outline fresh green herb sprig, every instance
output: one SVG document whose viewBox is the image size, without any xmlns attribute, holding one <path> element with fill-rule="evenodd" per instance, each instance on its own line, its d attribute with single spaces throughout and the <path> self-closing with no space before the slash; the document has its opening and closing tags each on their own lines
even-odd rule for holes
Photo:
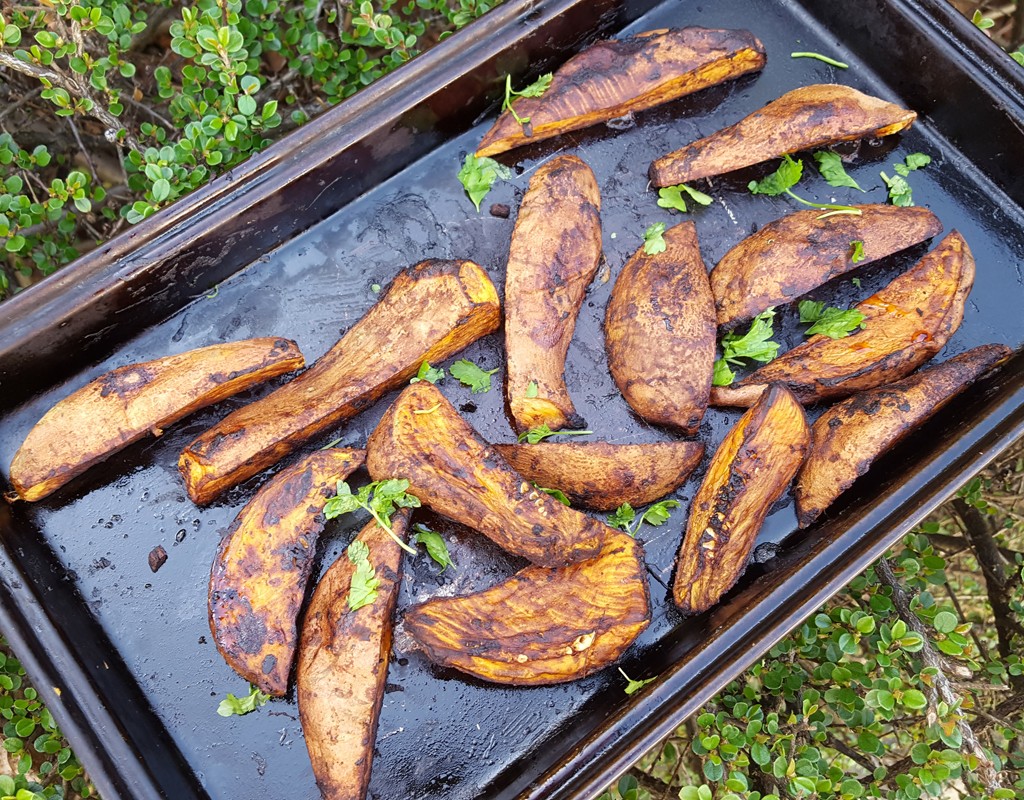
<svg viewBox="0 0 1024 800">
<path fill-rule="evenodd" d="M 530 399 L 537 398 L 539 393 L 539 389 L 538 385 L 536 381 L 530 381 L 527 386 L 525 393 L 526 398 Z"/>
<path fill-rule="evenodd" d="M 748 332 L 742 335 L 732 331 L 726 334 L 721 341 L 723 356 L 714 363 L 713 386 L 728 386 L 735 380 L 735 375 L 728 365 L 741 365 L 748 359 L 767 364 L 777 356 L 780 345 L 771 338 L 774 334 L 773 321 L 775 314 L 774 308 L 770 308 L 755 317 Z"/>
<path fill-rule="evenodd" d="M 798 184 L 802 176 L 803 166 L 802 160 L 794 160 L 790 155 L 786 154 L 777 170 L 760 181 L 751 181 L 748 185 L 749 191 L 753 194 L 761 194 L 769 196 L 787 195 L 801 204 L 811 207 L 830 211 L 834 213 L 841 213 L 855 215 L 862 215 L 861 210 L 853 206 L 837 204 L 819 203 L 807 200 L 794 193 L 790 188 Z"/>
<path fill-rule="evenodd" d="M 521 90 L 517 91 L 512 88 L 511 75 L 506 75 L 505 97 L 502 109 L 510 112 L 517 123 L 524 126 L 530 122 L 530 117 L 519 117 L 513 106 L 513 98 L 518 97 L 540 97 L 547 91 L 553 79 L 553 73 L 546 73 Z"/>
<path fill-rule="evenodd" d="M 380 579 L 376 577 L 375 570 L 369 559 L 370 551 L 368 545 L 357 539 L 350 544 L 346 551 L 348 559 L 356 566 L 351 577 L 348 604 L 350 610 L 355 611 L 376 601 L 380 584 Z"/>
<path fill-rule="evenodd" d="M 805 335 L 821 334 L 834 339 L 844 338 L 859 329 L 865 328 L 864 315 L 855 309 L 846 310 L 835 307 L 826 307 L 824 302 L 820 301 L 805 300 L 799 303 L 800 323 L 812 323 L 811 327 L 805 331 Z"/>
<path fill-rule="evenodd" d="M 865 260 L 864 243 L 862 240 L 853 240 L 850 242 L 851 248 L 851 262 L 855 264 Z"/>
<path fill-rule="evenodd" d="M 362 509 L 370 513 L 374 520 L 407 552 L 415 555 L 416 550 L 401 540 L 393 530 L 390 519 L 396 508 L 419 508 L 421 504 L 417 497 L 408 493 L 409 481 L 402 479 L 390 479 L 383 481 L 376 481 L 361 487 L 355 495 L 345 481 L 339 481 L 337 485 L 337 494 L 327 500 L 324 509 L 325 518 L 330 519 Z"/>
<path fill-rule="evenodd" d="M 550 488 L 542 487 L 533 482 L 533 486 L 538 490 L 551 496 L 567 507 L 571 507 L 571 503 L 567 496 L 560 490 L 556 488 Z"/>
<path fill-rule="evenodd" d="M 466 155 L 463 165 L 458 174 L 458 179 L 479 213 L 482 200 L 489 192 L 496 180 L 505 180 L 511 177 L 511 171 L 506 167 L 493 159 L 486 157 L 478 157 L 471 153 Z"/>
<path fill-rule="evenodd" d="M 628 695 L 632 695 L 657 679 L 657 676 L 647 679 L 637 680 L 631 679 L 620 666 L 619 671 L 626 680 L 627 681 L 627 685 L 624 691 Z"/>
<path fill-rule="evenodd" d="M 218 705 L 217 712 L 220 716 L 227 717 L 235 715 L 241 716 L 249 713 L 268 702 L 270 695 L 264 693 L 254 685 L 250 685 L 250 690 L 249 694 L 239 698 L 230 693 Z"/>
<path fill-rule="evenodd" d="M 441 535 L 418 522 L 414 527 L 414 541 L 424 546 L 431 559 L 441 566 L 441 571 L 444 572 L 447 568 L 455 566 L 444 540 Z"/>
<path fill-rule="evenodd" d="M 666 226 L 664 222 L 657 222 L 649 226 L 643 235 L 644 243 L 643 248 L 645 253 L 649 255 L 654 255 L 665 251 L 667 246 L 663 236 Z"/>
<path fill-rule="evenodd" d="M 685 214 L 688 210 L 684 193 L 693 201 L 703 206 L 708 206 L 713 202 L 713 198 L 685 184 L 679 184 L 674 186 L 667 186 L 659 189 L 657 205 L 663 208 L 677 210 Z"/>
<path fill-rule="evenodd" d="M 472 394 L 480 394 L 488 392 L 491 388 L 491 376 L 499 369 L 484 370 L 471 361 L 464 359 L 460 359 L 452 364 L 449 368 L 449 373 L 462 384 L 470 388 Z"/>
<path fill-rule="evenodd" d="M 557 435 L 574 436 L 572 435 L 580 436 L 593 434 L 591 430 L 571 430 L 561 429 L 556 431 L 552 431 L 547 424 L 542 424 L 518 435 L 518 442 L 526 441 L 530 444 L 536 444 L 551 436 Z"/>
<path fill-rule="evenodd" d="M 410 379 L 410 384 L 421 382 L 428 382 L 432 384 L 436 384 L 445 377 L 445 372 L 443 368 L 433 368 L 428 361 L 423 361 L 416 375 Z"/>
<path fill-rule="evenodd" d="M 891 178 L 884 172 L 879 173 L 887 187 L 889 200 L 894 206 L 905 207 L 913 206 L 912 190 L 907 179 L 911 172 L 924 167 L 931 163 L 931 157 L 921 153 L 914 153 L 907 156 L 903 162 L 894 165 L 895 174 Z"/>
<path fill-rule="evenodd" d="M 644 522 L 657 528 L 669 520 L 672 509 L 680 505 L 679 500 L 669 499 L 651 505 L 639 516 L 629 503 L 623 503 L 607 518 L 608 526 L 622 530 L 633 537 Z"/>
<path fill-rule="evenodd" d="M 835 67 L 843 69 L 847 69 L 849 65 L 845 63 L 815 52 L 807 51 L 802 52 L 791 52 L 791 58 L 810 58 L 818 60 Z"/>
<path fill-rule="evenodd" d="M 815 152 L 813 156 L 818 165 L 818 169 L 829 185 L 837 188 L 848 187 L 862 192 L 864 191 L 854 179 L 846 173 L 841 157 L 833 151 L 824 150 Z"/>
</svg>

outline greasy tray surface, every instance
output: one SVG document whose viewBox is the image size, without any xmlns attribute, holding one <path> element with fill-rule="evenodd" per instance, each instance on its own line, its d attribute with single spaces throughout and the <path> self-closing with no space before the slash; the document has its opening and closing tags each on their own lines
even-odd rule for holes
<svg viewBox="0 0 1024 800">
<path fill-rule="evenodd" d="M 607 372 L 600 324 L 615 276 L 651 222 L 681 219 L 656 206 L 656 193 L 645 189 L 649 160 L 737 119 L 796 85 L 836 80 L 893 100 L 892 90 L 788 3 L 726 0 L 713 4 L 667 2 L 628 28 L 631 32 L 667 26 L 749 27 L 766 45 L 769 60 L 765 72 L 640 115 L 634 128 L 578 132 L 501 158 L 517 165 L 515 178 L 496 186 L 477 215 L 455 178 L 463 154 L 474 148 L 493 115 L 282 247 L 268 254 L 116 351 L 18 408 L 2 409 L 0 464 L 5 471 L 29 428 L 51 404 L 107 369 L 219 341 L 272 334 L 296 339 L 311 362 L 374 303 L 373 284 L 385 284 L 402 267 L 427 257 L 471 258 L 487 268 L 500 288 L 514 217 L 505 221 L 485 213 L 492 201 L 516 208 L 534 168 L 557 152 L 575 152 L 593 168 L 601 188 L 604 249 L 611 280 L 594 282 L 585 301 L 568 358 L 567 382 L 578 410 L 599 438 L 615 442 L 664 441 L 671 435 L 640 423 L 629 411 Z M 43 537 L 64 569 L 65 586 L 77 590 L 210 798 L 317 797 L 293 698 L 273 702 L 248 717 L 223 719 L 215 714 L 219 697 L 248 689 L 215 652 L 206 621 L 206 584 L 219 536 L 266 475 L 252 480 L 207 509 L 189 503 L 175 468 L 178 452 L 202 430 L 262 389 L 196 414 L 158 438 L 141 442 L 36 506 L 15 508 L 12 535 Z M 381 718 L 370 795 L 375 798 L 461 798 L 510 796 L 529 776 L 561 754 L 605 713 L 628 702 L 615 669 L 563 686 L 529 689 L 493 687 L 429 666 L 398 630 Z M 1021 209 L 977 176 L 925 117 L 902 137 L 864 148 L 850 172 L 869 192 L 830 189 L 808 162 L 801 194 L 821 201 L 882 202 L 886 194 L 878 173 L 913 151 L 929 153 L 934 164 L 910 176 L 915 199 L 965 236 L 979 264 L 964 324 L 939 359 L 985 342 L 1024 343 L 1024 320 L 1019 313 L 1024 255 Z M 728 607 L 685 622 L 671 607 L 668 586 L 688 504 L 705 465 L 675 495 L 684 502 L 665 527 L 642 529 L 651 579 L 654 622 L 627 654 L 624 667 L 631 677 L 652 677 L 706 638 L 730 613 Z M 407 561 L 398 609 L 436 594 L 461 594 L 491 584 L 521 565 L 469 531 L 430 520 L 450 536 L 456 569 L 440 576 L 426 558 Z M 693 212 L 704 259 L 709 267 L 752 229 L 796 208 L 783 199 L 750 196 L 743 187 L 767 169 L 754 169 L 712 183 L 713 206 Z M 915 437 L 853 489 L 826 515 L 839 524 L 900 479 L 926 438 Z M 487 439 L 508 442 L 514 438 L 503 411 L 499 371 L 492 392 L 477 396 L 448 379 L 442 389 Z M 919 248 L 859 272 L 861 291 L 842 279 L 815 296 L 845 303 L 872 293 L 924 252 Z M 391 399 L 387 399 L 321 441 L 360 447 Z M 789 499 L 772 513 L 758 541 L 762 558 L 797 527 Z M 698 432 L 710 455 L 740 412 L 711 409 Z M 753 570 L 725 602 L 756 615 L 754 582 L 773 568 L 770 562 Z M 362 522 L 354 519 L 326 529 L 323 568 L 332 562 Z M 502 366 L 500 332 L 463 353 L 487 369 Z M 971 401 L 949 405 L 924 436 L 953 436 Z M 822 51 L 850 63 L 847 72 L 787 56 L 793 49 Z M 170 555 L 160 572 L 151 574 L 145 557 L 158 544 Z M 791 312 L 784 319 L 788 345 L 799 341 Z"/>
</svg>

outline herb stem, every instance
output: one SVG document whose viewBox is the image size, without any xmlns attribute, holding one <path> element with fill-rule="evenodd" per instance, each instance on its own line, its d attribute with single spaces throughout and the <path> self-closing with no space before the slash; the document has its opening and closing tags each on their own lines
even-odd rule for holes
<svg viewBox="0 0 1024 800">
<path fill-rule="evenodd" d="M 371 515 L 380 527 L 386 531 L 403 550 L 411 554 L 416 555 L 416 550 L 412 547 L 401 540 L 390 525 L 388 521 L 383 518 L 376 510 L 368 506 L 363 506 Z"/>
<path fill-rule="evenodd" d="M 818 203 L 806 200 L 797 195 L 788 188 L 784 192 L 797 201 L 810 207 L 822 209 L 828 209 L 858 216 L 862 214 L 861 210 L 851 206 L 835 204 L 822 203 Z"/>
<path fill-rule="evenodd" d="M 811 58 L 816 59 L 830 65 L 838 68 L 847 69 L 849 65 L 847 64 L 815 52 L 791 52 L 791 58 Z"/>
</svg>

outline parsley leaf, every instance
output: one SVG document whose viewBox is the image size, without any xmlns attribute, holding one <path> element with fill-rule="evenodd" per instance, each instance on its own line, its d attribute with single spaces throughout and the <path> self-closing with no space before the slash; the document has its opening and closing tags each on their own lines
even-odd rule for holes
<svg viewBox="0 0 1024 800">
<path fill-rule="evenodd" d="M 225 699 L 221 701 L 217 709 L 219 715 L 225 717 L 248 714 L 264 704 L 270 699 L 270 695 L 265 694 L 254 685 L 250 685 L 250 690 L 249 694 L 240 698 L 229 693 Z"/>
<path fill-rule="evenodd" d="M 780 345 L 771 340 L 773 333 L 773 319 L 776 313 L 772 307 L 753 318 L 749 332 L 741 336 L 735 332 L 728 332 L 721 341 L 724 361 L 730 364 L 741 364 L 741 359 L 750 359 L 763 363 L 769 362 L 776 357 Z"/>
<path fill-rule="evenodd" d="M 488 392 L 491 388 L 491 375 L 497 372 L 497 368 L 487 371 L 482 369 L 474 363 L 466 359 L 460 359 L 452 364 L 449 368 L 450 374 L 464 385 L 470 388 L 472 394 L 480 394 Z"/>
<path fill-rule="evenodd" d="M 647 228 L 643 236 L 644 242 L 643 248 L 645 253 L 651 255 L 657 254 L 665 251 L 667 247 L 663 237 L 666 226 L 662 221 L 651 225 Z"/>
<path fill-rule="evenodd" d="M 826 308 L 824 302 L 807 300 L 799 303 L 800 322 L 814 324 L 806 331 L 805 335 L 821 334 L 834 339 L 843 338 L 860 328 L 865 328 L 864 315 L 855 309 L 846 310 L 835 307 Z"/>
<path fill-rule="evenodd" d="M 478 158 L 472 153 L 466 155 L 464 163 L 457 176 L 469 197 L 479 213 L 481 202 L 497 179 L 508 179 L 511 175 L 511 171 L 506 167 L 493 159 L 485 157 Z"/>
<path fill-rule="evenodd" d="M 851 280 L 851 284 L 858 289 L 861 288 L 861 279 L 859 278 L 852 278 Z"/>
<path fill-rule="evenodd" d="M 527 386 L 525 394 L 526 398 L 537 398 L 539 390 L 536 381 L 530 381 Z"/>
<path fill-rule="evenodd" d="M 667 522 L 670 516 L 670 510 L 680 505 L 679 500 L 669 499 L 649 506 L 647 510 L 638 516 L 629 503 L 624 503 L 609 516 L 607 521 L 611 527 L 620 529 L 631 536 L 635 535 L 640 526 L 644 523 L 657 527 Z"/>
<path fill-rule="evenodd" d="M 631 695 L 657 679 L 657 676 L 649 679 L 635 680 L 631 679 L 620 666 L 619 671 L 627 681 L 627 685 L 624 692 L 628 695 Z"/>
<path fill-rule="evenodd" d="M 735 373 L 729 367 L 724 358 L 715 359 L 714 366 L 712 386 L 727 386 L 732 384 L 735 379 Z"/>
<path fill-rule="evenodd" d="M 677 210 L 685 213 L 688 209 L 683 195 L 684 191 L 694 202 L 704 206 L 711 205 L 713 198 L 684 184 L 664 187 L 659 190 L 658 207 Z"/>
<path fill-rule="evenodd" d="M 519 117 L 512 105 L 513 97 L 541 97 L 549 87 L 553 78 L 553 73 L 546 73 L 520 91 L 516 91 L 512 87 L 510 74 L 506 75 L 505 97 L 502 110 L 508 110 L 520 125 L 525 125 L 530 122 L 530 117 Z"/>
<path fill-rule="evenodd" d="M 419 508 L 421 504 L 416 495 L 408 494 L 409 480 L 390 479 L 382 481 L 373 482 L 362 487 L 354 495 L 346 482 L 338 481 L 336 495 L 328 499 L 324 507 L 324 515 L 327 520 L 361 509 L 369 512 L 376 522 L 382 528 L 407 552 L 415 554 L 415 549 L 403 542 L 395 533 L 390 523 L 390 518 L 396 507 L 407 508 Z"/>
<path fill-rule="evenodd" d="M 861 240 L 852 240 L 850 243 L 852 249 L 851 258 L 851 262 L 856 264 L 862 261 L 866 258 L 864 251 L 864 242 Z"/>
<path fill-rule="evenodd" d="M 629 503 L 623 503 L 611 514 L 607 517 L 607 524 L 611 527 L 619 529 L 629 533 L 630 527 L 636 516 L 635 511 Z"/>
<path fill-rule="evenodd" d="M 812 202 L 800 197 L 791 191 L 791 187 L 795 186 L 802 177 L 803 164 L 802 160 L 794 160 L 790 155 L 786 154 L 777 170 L 760 181 L 751 181 L 748 185 L 749 191 L 753 194 L 761 194 L 769 196 L 777 196 L 784 193 L 803 205 L 815 208 L 826 209 L 845 214 L 862 215 L 861 209 L 846 205 Z"/>
<path fill-rule="evenodd" d="M 410 379 L 410 384 L 416 383 L 424 381 L 435 384 L 446 376 L 443 368 L 434 368 L 425 360 L 421 365 L 416 376 Z"/>
<path fill-rule="evenodd" d="M 374 568 L 369 559 L 369 547 L 363 542 L 359 540 L 354 540 L 347 549 L 347 555 L 350 561 L 355 565 L 355 569 L 352 573 L 348 600 L 349 609 L 353 611 L 375 602 L 378 595 L 377 590 L 380 585 L 380 579 L 376 577 Z"/>
<path fill-rule="evenodd" d="M 815 52 L 791 52 L 791 58 L 810 58 L 818 60 L 835 67 L 844 69 L 848 69 L 848 64 L 839 61 Z"/>
<path fill-rule="evenodd" d="M 542 424 L 518 435 L 518 442 L 526 441 L 531 444 L 536 444 L 548 437 L 556 435 L 589 435 L 593 432 L 589 430 L 564 430 L 552 431 L 547 424 Z"/>
<path fill-rule="evenodd" d="M 670 510 L 679 506 L 680 504 L 678 500 L 670 499 L 653 504 L 645 511 L 641 517 L 641 523 L 645 522 L 650 525 L 657 527 L 667 522 L 670 516 Z"/>
<path fill-rule="evenodd" d="M 414 542 L 424 545 L 428 554 L 441 568 L 442 573 L 449 567 L 456 566 L 452 560 L 446 544 L 441 535 L 421 524 L 417 524 L 414 528 L 415 532 Z"/>
<path fill-rule="evenodd" d="M 571 507 L 571 504 L 568 498 L 561 490 L 538 486 L 535 482 L 534 487 L 541 491 L 553 497 L 567 507 Z"/>
<path fill-rule="evenodd" d="M 889 201 L 895 206 L 908 207 L 913 205 L 912 190 L 906 178 L 913 171 L 924 167 L 931 163 L 931 157 L 921 153 L 914 153 L 907 156 L 902 163 L 895 164 L 894 169 L 897 174 L 891 178 L 884 172 L 879 173 L 888 188 Z"/>
<path fill-rule="evenodd" d="M 818 165 L 819 171 L 831 187 L 848 187 L 864 191 L 853 178 L 846 173 L 841 158 L 837 153 L 828 150 L 815 152 L 813 156 Z"/>
</svg>

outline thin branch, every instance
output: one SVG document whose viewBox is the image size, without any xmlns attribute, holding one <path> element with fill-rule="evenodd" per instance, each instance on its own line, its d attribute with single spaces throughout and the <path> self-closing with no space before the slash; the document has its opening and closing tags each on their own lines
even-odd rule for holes
<svg viewBox="0 0 1024 800">
<path fill-rule="evenodd" d="M 28 102 L 39 96 L 42 91 L 42 87 L 36 87 L 36 88 L 24 94 L 16 101 L 7 105 L 7 107 L 0 111 L 0 122 L 2 120 Z"/>
<path fill-rule="evenodd" d="M 90 154 L 84 144 L 72 117 L 64 117 L 69 125 L 80 150 L 88 166 L 94 182 L 98 184 L 99 180 L 94 163 Z"/>
</svg>

